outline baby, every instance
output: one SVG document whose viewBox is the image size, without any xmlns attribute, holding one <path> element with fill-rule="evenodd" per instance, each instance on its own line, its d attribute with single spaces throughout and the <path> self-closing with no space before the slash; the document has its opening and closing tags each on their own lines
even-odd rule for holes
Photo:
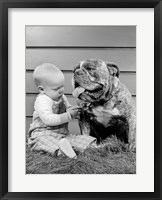
<svg viewBox="0 0 162 200">
<path fill-rule="evenodd" d="M 32 150 L 36 150 L 38 151 L 42 150 L 48 152 L 52 154 L 56 153 L 61 154 L 61 153 L 71 158 L 76 158 L 76 154 L 72 147 L 85 149 L 87 146 L 95 141 L 95 138 L 89 136 L 85 137 L 81 135 L 73 135 L 69 134 L 68 127 L 68 122 L 78 116 L 80 112 L 79 106 L 71 106 L 68 101 L 64 93 L 64 76 L 62 72 L 57 67 L 52 64 L 48 63 L 43 63 L 37 67 L 34 71 L 33 75 L 34 81 L 38 89 L 39 93 L 35 101 L 34 107 L 33 120 L 29 130 L 29 138 L 28 142 Z"/>
</svg>

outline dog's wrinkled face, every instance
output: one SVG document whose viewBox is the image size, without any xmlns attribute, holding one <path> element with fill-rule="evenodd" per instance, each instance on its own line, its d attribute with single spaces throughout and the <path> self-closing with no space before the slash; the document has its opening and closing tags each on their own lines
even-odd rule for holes
<svg viewBox="0 0 162 200">
<path fill-rule="evenodd" d="M 74 87 L 75 89 L 73 93 L 73 96 L 85 101 L 92 102 L 105 97 L 110 92 L 114 82 L 114 73 L 116 71 L 111 69 L 114 68 L 103 61 L 98 59 L 90 59 L 88 60 L 82 61 L 78 63 L 74 69 L 73 77 Z"/>
</svg>

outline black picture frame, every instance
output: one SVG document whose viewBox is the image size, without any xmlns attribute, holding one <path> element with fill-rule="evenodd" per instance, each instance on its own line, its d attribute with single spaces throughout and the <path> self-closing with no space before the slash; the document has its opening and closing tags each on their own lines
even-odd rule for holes
<svg viewBox="0 0 162 200">
<path fill-rule="evenodd" d="M 45 0 L 0 0 L 0 39 L 0 86 L 0 198 L 3 199 L 72 199 L 100 199 L 104 198 L 109 199 L 119 199 L 123 198 L 132 199 L 155 199 L 160 200 L 162 197 L 162 192 L 160 192 L 160 188 L 162 188 L 162 136 L 160 136 L 162 127 L 160 121 L 162 117 L 161 113 L 162 109 L 162 59 L 160 56 L 162 52 L 161 50 L 162 46 L 162 1 L 160 0 L 85 0 L 87 1 L 81 0 Z M 98 192 L 94 193 L 88 192 L 77 193 L 73 192 L 62 192 L 64 193 L 56 192 L 49 192 L 51 193 L 44 192 L 40 193 L 36 192 L 35 193 L 29 192 L 8 192 L 8 125 L 9 127 L 8 120 L 8 8 L 154 8 L 154 37 L 155 35 L 154 44 L 154 103 L 154 134 L 155 138 L 154 149 L 154 192 L 119 192 L 115 193 L 111 192 L 106 192 L 102 193 Z"/>
</svg>

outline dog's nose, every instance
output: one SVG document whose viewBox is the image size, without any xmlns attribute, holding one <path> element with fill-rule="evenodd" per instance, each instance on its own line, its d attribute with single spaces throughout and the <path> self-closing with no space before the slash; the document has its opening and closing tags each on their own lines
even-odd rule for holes
<svg viewBox="0 0 162 200">
<path fill-rule="evenodd" d="M 82 70 L 80 69 L 79 68 L 76 72 L 77 75 L 83 75 L 84 74 Z"/>
</svg>

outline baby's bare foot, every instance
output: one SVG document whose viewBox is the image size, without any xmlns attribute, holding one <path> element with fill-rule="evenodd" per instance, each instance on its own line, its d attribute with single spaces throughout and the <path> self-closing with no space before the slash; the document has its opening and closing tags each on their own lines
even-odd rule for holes
<svg viewBox="0 0 162 200">
<path fill-rule="evenodd" d="M 67 156 L 71 158 L 72 158 L 76 159 L 77 157 L 77 156 L 72 147 L 69 141 L 65 138 L 64 138 L 62 139 L 61 139 L 59 143 L 60 151 Z"/>
</svg>

